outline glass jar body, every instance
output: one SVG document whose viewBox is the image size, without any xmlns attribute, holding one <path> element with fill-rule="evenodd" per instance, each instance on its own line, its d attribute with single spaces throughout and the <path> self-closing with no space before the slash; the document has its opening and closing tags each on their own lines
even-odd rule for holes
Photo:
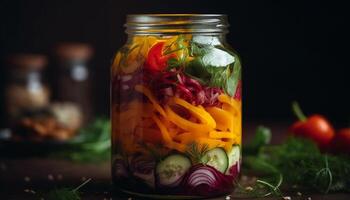
<svg viewBox="0 0 350 200">
<path fill-rule="evenodd" d="M 184 195 L 194 197 L 207 197 L 228 194 L 233 191 L 233 182 L 240 172 L 242 123 L 241 100 L 241 66 L 237 54 L 227 45 L 223 34 L 210 35 L 206 34 L 164 34 L 151 35 L 130 35 L 127 43 L 117 52 L 112 65 L 111 74 L 111 112 L 112 134 L 112 174 L 114 184 L 120 189 L 133 194 L 154 195 L 174 195 L 183 199 Z"/>
</svg>

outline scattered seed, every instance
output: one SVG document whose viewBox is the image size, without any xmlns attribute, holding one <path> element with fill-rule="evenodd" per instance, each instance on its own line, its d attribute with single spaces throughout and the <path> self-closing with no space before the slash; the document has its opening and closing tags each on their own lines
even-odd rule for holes
<svg viewBox="0 0 350 200">
<path fill-rule="evenodd" d="M 35 194 L 37 193 L 33 190 L 29 189 L 24 189 L 24 192 L 29 193 Z"/>
<path fill-rule="evenodd" d="M 312 200 L 312 198 L 310 197 L 308 197 L 307 200 Z"/>
<path fill-rule="evenodd" d="M 283 197 L 283 200 L 291 200 L 291 197 L 287 196 Z"/>
<path fill-rule="evenodd" d="M 226 196 L 225 200 L 230 200 L 232 198 L 229 196 L 230 195 Z"/>
<path fill-rule="evenodd" d="M 24 179 L 25 182 L 30 182 L 31 179 L 29 178 L 31 177 L 25 176 Z"/>
<path fill-rule="evenodd" d="M 253 191 L 253 188 L 250 186 L 249 186 L 244 189 L 248 191 Z"/>
<path fill-rule="evenodd" d="M 299 196 L 302 196 L 302 193 L 301 192 L 297 192 L 298 197 Z"/>
<path fill-rule="evenodd" d="M 51 174 L 49 174 L 48 177 L 49 180 L 52 181 L 54 180 L 54 176 Z"/>
</svg>

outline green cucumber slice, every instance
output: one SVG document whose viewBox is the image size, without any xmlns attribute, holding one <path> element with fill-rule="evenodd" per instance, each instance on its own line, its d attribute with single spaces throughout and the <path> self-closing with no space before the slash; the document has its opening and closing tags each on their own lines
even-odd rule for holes
<svg viewBox="0 0 350 200">
<path fill-rule="evenodd" d="M 166 157 L 166 158 L 159 162 L 156 168 L 156 173 L 158 180 L 159 185 L 162 186 L 167 186 L 174 187 L 178 185 L 180 183 L 183 176 L 188 170 L 191 166 L 191 162 L 189 158 L 187 156 L 180 154 L 173 154 Z"/>
<path fill-rule="evenodd" d="M 206 152 L 202 158 L 201 157 L 201 161 L 205 164 L 213 167 L 224 174 L 228 167 L 228 157 L 224 149 L 222 148 L 217 147 Z"/>
<path fill-rule="evenodd" d="M 231 150 L 232 151 L 228 152 L 228 168 L 226 172 L 226 174 L 229 174 L 230 173 L 229 170 L 232 166 L 236 165 L 240 160 L 241 154 L 240 146 L 238 145 L 234 145 Z"/>
</svg>

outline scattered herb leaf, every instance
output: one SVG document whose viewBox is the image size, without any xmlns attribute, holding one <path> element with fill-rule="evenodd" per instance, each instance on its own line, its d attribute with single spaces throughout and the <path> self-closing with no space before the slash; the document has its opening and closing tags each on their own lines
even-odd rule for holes
<svg viewBox="0 0 350 200">
<path fill-rule="evenodd" d="M 80 194 L 79 189 L 91 181 L 91 177 L 90 179 L 88 179 L 74 189 L 67 188 L 55 189 L 47 193 L 49 194 L 45 195 L 44 195 L 43 199 L 48 200 L 80 200 Z"/>
</svg>

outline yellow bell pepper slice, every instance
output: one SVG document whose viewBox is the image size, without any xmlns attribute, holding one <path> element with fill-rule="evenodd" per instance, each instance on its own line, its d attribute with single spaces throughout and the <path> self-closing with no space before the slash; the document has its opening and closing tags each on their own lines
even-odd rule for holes
<svg viewBox="0 0 350 200">
<path fill-rule="evenodd" d="M 200 137 L 202 138 L 197 138 L 194 142 L 202 146 L 205 145 L 207 145 L 208 149 L 210 149 L 218 147 L 225 147 L 226 143 L 226 142 L 220 140 L 207 138 Z"/>
<path fill-rule="evenodd" d="M 221 139 L 225 138 L 232 139 L 236 138 L 237 136 L 232 133 L 233 132 L 221 131 L 213 131 L 209 132 L 209 137 L 213 139 Z"/>
<path fill-rule="evenodd" d="M 241 109 L 241 101 L 236 100 L 233 98 L 225 94 L 222 94 L 218 96 L 218 100 L 222 103 L 226 103 L 233 107 L 234 110 L 236 111 L 240 111 Z"/>
<path fill-rule="evenodd" d="M 185 132 L 180 134 L 179 134 L 174 137 L 174 140 L 180 141 L 182 144 L 186 144 L 196 141 L 197 138 L 202 137 L 207 137 L 208 135 L 209 134 L 205 134 L 194 132 Z"/>
<path fill-rule="evenodd" d="M 182 99 L 177 97 L 174 97 L 170 99 L 170 101 L 182 106 L 183 107 L 187 109 L 196 117 L 203 123 L 206 124 L 213 129 L 216 127 L 216 123 L 215 121 L 209 113 L 201 106 L 196 107 L 186 101 Z"/>
<path fill-rule="evenodd" d="M 182 117 L 177 114 L 167 105 L 165 107 L 165 111 L 168 117 L 169 121 L 170 121 L 182 129 L 183 129 L 189 132 L 204 133 L 206 133 L 213 129 L 213 127 L 212 127 L 207 124 L 201 124 L 192 122 Z"/>
<path fill-rule="evenodd" d="M 233 115 L 229 112 L 223 109 L 221 109 L 217 107 L 207 107 L 206 109 L 209 114 L 215 119 L 217 127 L 215 128 L 222 131 L 228 131 L 228 130 L 232 131 L 234 122 Z"/>
<path fill-rule="evenodd" d="M 145 94 L 143 95 L 147 96 L 150 101 L 153 105 L 156 110 L 163 116 L 166 117 L 165 111 L 164 110 L 159 104 L 155 97 L 154 97 L 152 93 L 149 89 L 142 85 L 136 85 L 135 88 L 135 90 L 139 92 Z"/>
</svg>

